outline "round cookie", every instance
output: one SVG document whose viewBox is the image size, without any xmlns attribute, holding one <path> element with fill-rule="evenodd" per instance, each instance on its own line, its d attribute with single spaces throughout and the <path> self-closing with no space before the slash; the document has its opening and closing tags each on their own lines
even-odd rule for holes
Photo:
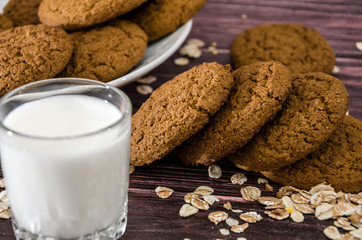
<svg viewBox="0 0 362 240">
<path fill-rule="evenodd" d="M 291 77 L 288 70 L 279 62 L 259 62 L 239 68 L 233 72 L 235 84 L 230 93 L 227 101 L 223 107 L 215 114 L 211 118 L 209 123 L 200 131 L 180 145 L 176 151 L 179 158 L 186 164 L 197 164 L 209 165 L 228 155 L 244 145 L 253 137 L 268 120 L 272 119 L 281 108 L 283 103 L 289 95 L 291 88 Z"/>
<path fill-rule="evenodd" d="M 4 13 L 8 18 L 12 20 L 15 26 L 18 26 L 34 24 L 39 24 L 40 22 L 38 16 L 38 8 L 40 4 L 41 0 L 9 0 L 5 7 L 4 8 Z"/>
<path fill-rule="evenodd" d="M 322 72 L 330 74 L 332 73 L 336 60 L 333 50 L 324 37 L 321 36 L 316 30 L 307 28 L 297 24 L 265 24 L 248 29 L 236 37 L 231 46 L 231 59 L 235 66 L 238 67 L 261 61 L 269 61 L 274 60 L 283 63 L 290 71 L 292 75 L 300 73 Z"/>
<path fill-rule="evenodd" d="M 326 141 L 335 129 L 339 126 L 343 119 L 347 110 L 348 102 L 348 93 L 343 83 L 338 79 L 323 73 L 311 73 L 309 74 L 299 75 L 292 80 L 292 90 L 282 109 L 271 122 L 270 122 L 259 131 L 250 142 L 229 157 L 235 165 L 245 170 L 252 171 L 268 171 L 282 168 L 304 157 L 317 149 L 320 145 Z"/>
<path fill-rule="evenodd" d="M 123 20 L 113 24 L 115 26 L 106 26 L 97 28 L 84 32 L 76 32 L 72 34 L 75 44 L 74 53 L 69 63 L 66 68 L 61 74 L 61 76 L 87 78 L 106 82 L 122 76 L 129 71 L 143 58 L 147 45 L 147 36 L 145 32 L 135 24 L 129 21 Z"/>
<path fill-rule="evenodd" d="M 130 19 L 139 25 L 147 33 L 149 37 L 149 41 L 153 41 L 158 39 L 176 30 L 178 26 L 182 25 L 192 18 L 203 6 L 206 2 L 206 0 L 175 0 L 171 1 L 167 0 L 153 0 L 147 2 L 140 7 L 136 9 L 129 14 Z"/>
<path fill-rule="evenodd" d="M 14 28 L 0 32 L 0 58 L 2 62 L 0 65 L 0 96 L 11 90 L 22 85 L 35 81 L 53 77 L 61 71 L 67 64 L 71 56 L 73 49 L 73 42 L 71 37 L 63 30 L 59 28 L 53 28 L 42 25 L 27 25 Z"/>
<path fill-rule="evenodd" d="M 215 63 L 204 63 L 177 76 L 173 79 L 167 82 L 154 91 L 149 98 L 132 117 L 131 156 L 131 165 L 138 166 L 149 164 L 163 157 L 173 149 L 198 131 L 209 121 L 209 117 L 215 113 L 227 99 L 227 97 L 234 83 L 230 66 L 225 66 Z"/>
<path fill-rule="evenodd" d="M 4 15 L 2 14 L 0 14 L 0 32 L 14 27 L 14 25 L 12 21 Z"/>
<path fill-rule="evenodd" d="M 357 193 L 362 190 L 362 180 L 361 176 L 362 168 L 362 121 L 356 119 L 350 116 L 345 116 L 344 121 L 331 136 L 326 143 L 322 144 L 318 150 L 291 165 L 278 170 L 262 172 L 263 175 L 280 184 L 289 185 L 307 190 L 320 183 L 326 182 L 334 187 L 336 191 L 353 192 Z"/>
<path fill-rule="evenodd" d="M 67 30 L 76 30 L 104 22 L 126 13 L 146 1 L 147 0 L 106 0 L 98 1 L 80 0 L 76 1 L 72 0 L 44 0 L 40 3 L 38 14 L 41 22 L 46 25 L 53 26 L 60 26 Z"/>
</svg>

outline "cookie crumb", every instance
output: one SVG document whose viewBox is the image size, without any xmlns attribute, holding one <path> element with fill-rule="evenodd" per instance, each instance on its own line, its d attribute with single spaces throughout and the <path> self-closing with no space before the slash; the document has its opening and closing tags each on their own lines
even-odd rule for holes
<svg viewBox="0 0 362 240">
<path fill-rule="evenodd" d="M 129 170 L 129 174 L 131 174 L 135 171 L 135 167 L 132 165 L 130 165 Z"/>
</svg>

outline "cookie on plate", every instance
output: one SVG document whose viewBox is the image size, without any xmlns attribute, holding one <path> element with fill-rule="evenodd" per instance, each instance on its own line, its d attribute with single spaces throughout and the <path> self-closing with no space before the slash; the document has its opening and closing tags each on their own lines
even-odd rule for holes
<svg viewBox="0 0 362 240">
<path fill-rule="evenodd" d="M 234 65 L 238 67 L 261 61 L 269 61 L 273 60 L 281 62 L 290 70 L 293 75 L 299 73 L 323 72 L 331 74 L 335 64 L 335 55 L 333 50 L 324 37 L 321 36 L 316 30 L 307 28 L 297 24 L 265 24 L 248 29 L 236 37 L 231 46 L 231 58 Z"/>
<path fill-rule="evenodd" d="M 336 191 L 353 192 L 357 192 L 362 191 L 362 180 L 361 176 L 362 168 L 362 121 L 346 115 L 343 122 L 333 133 L 326 143 L 322 144 L 319 149 L 291 165 L 278 170 L 262 172 L 263 175 L 272 180 L 281 184 L 289 185 L 307 190 L 320 183 L 326 182 L 334 187 Z"/>
<path fill-rule="evenodd" d="M 49 27 L 40 24 L 38 25 L 29 25 L 17 27 L 0 32 L 0 58 L 3 62 L 0 65 L 0 96 L 11 90 L 22 85 L 35 81 L 53 77 L 61 71 L 67 64 L 71 56 L 73 49 L 73 42 L 71 37 L 62 29 Z"/>
<path fill-rule="evenodd" d="M 14 24 L 13 23 L 9 18 L 2 14 L 0 14 L 0 32 L 14 27 Z"/>
<path fill-rule="evenodd" d="M 131 165 L 138 166 L 149 164 L 163 157 L 173 149 L 202 128 L 209 120 L 210 116 L 216 112 L 227 99 L 227 97 L 234 83 L 230 66 L 225 66 L 215 63 L 204 63 L 177 76 L 173 79 L 167 82 L 154 91 L 149 98 L 132 117 L 131 156 Z"/>
<path fill-rule="evenodd" d="M 291 89 L 291 77 L 289 72 L 280 62 L 261 62 L 241 67 L 233 72 L 235 84 L 231 91 L 226 103 L 217 113 L 213 115 L 208 124 L 204 128 L 182 144 L 176 151 L 179 158 L 186 164 L 197 164 L 209 165 L 223 157 L 228 155 L 244 145 L 253 137 L 268 120 L 272 119 L 281 108 Z"/>
<path fill-rule="evenodd" d="M 253 139 L 244 146 L 229 157 L 235 165 L 245 170 L 252 171 L 266 171 L 278 169 L 291 164 L 316 150 L 322 143 L 326 142 L 329 137 L 335 129 L 339 126 L 343 119 L 347 110 L 348 102 L 348 93 L 343 83 L 338 79 L 323 73 L 311 73 L 309 74 L 299 75 L 292 80 L 292 90 L 281 111 L 277 114 L 275 118 L 265 126 L 255 135 Z"/>
<path fill-rule="evenodd" d="M 4 6 L 3 12 L 8 18 L 12 20 L 15 26 L 18 26 L 34 24 L 39 24 L 40 22 L 38 16 L 38 8 L 40 4 L 41 0 L 9 0 L 5 7 Z"/>
<path fill-rule="evenodd" d="M 147 0 L 106 0 L 98 1 L 80 0 L 76 1 L 72 0 L 44 0 L 40 3 L 38 14 L 41 22 L 46 25 L 53 26 L 60 26 L 67 30 L 76 30 L 104 22 L 126 13 L 146 1 Z"/>
<path fill-rule="evenodd" d="M 153 41 L 158 39 L 176 30 L 178 26 L 182 25 L 192 18 L 203 6 L 206 2 L 206 0 L 175 0 L 171 1 L 167 0 L 152 0 L 148 1 L 138 8 L 131 12 L 129 16 L 131 20 L 138 24 L 139 26 L 145 30 L 149 37 L 149 41 Z"/>
<path fill-rule="evenodd" d="M 100 27 L 86 31 L 75 32 L 71 34 L 75 43 L 74 53 L 69 63 L 64 71 L 59 76 L 86 78 L 107 82 L 123 75 L 129 71 L 143 58 L 147 45 L 147 35 L 142 29 L 132 22 L 125 20 L 119 20 L 112 25 L 114 26 L 106 26 Z"/>
</svg>

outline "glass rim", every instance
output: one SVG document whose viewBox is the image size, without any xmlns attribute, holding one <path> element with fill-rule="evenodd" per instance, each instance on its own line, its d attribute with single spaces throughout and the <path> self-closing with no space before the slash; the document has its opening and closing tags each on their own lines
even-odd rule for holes
<svg viewBox="0 0 362 240">
<path fill-rule="evenodd" d="M 65 77 L 67 78 L 56 78 L 41 80 L 29 83 L 22 86 L 16 88 L 7 93 L 0 98 L 0 109 L 4 102 L 10 98 L 17 95 L 21 94 L 21 91 L 27 89 L 31 87 L 43 86 L 50 83 L 74 83 L 75 86 L 77 82 L 78 83 L 85 83 L 89 85 L 95 85 L 102 86 L 115 92 L 124 100 L 125 104 L 125 110 L 117 121 L 99 129 L 82 134 L 72 136 L 50 137 L 40 136 L 29 134 L 23 133 L 7 127 L 3 124 L 3 120 L 0 120 L 0 128 L 5 131 L 7 135 L 13 136 L 17 136 L 25 138 L 41 140 L 70 140 L 77 139 L 85 137 L 92 136 L 99 134 L 121 123 L 126 121 L 127 116 L 131 114 L 132 109 L 132 105 L 130 100 L 128 96 L 124 92 L 117 88 L 108 84 L 99 81 L 82 78 Z M 119 107 L 116 108 L 119 109 Z"/>
</svg>

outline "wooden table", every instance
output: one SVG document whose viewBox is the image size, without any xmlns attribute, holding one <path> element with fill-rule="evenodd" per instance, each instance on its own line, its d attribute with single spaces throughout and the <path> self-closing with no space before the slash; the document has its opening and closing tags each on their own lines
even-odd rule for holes
<svg viewBox="0 0 362 240">
<path fill-rule="evenodd" d="M 240 171 L 225 159 L 219 163 L 223 170 L 223 175 L 220 179 L 214 180 L 208 177 L 207 167 L 184 167 L 177 158 L 171 154 L 150 166 L 136 168 L 135 172 L 130 177 L 129 200 L 129 209 L 127 231 L 122 239 L 154 239 L 181 240 L 185 238 L 196 239 L 214 239 L 218 238 L 233 239 L 240 237 L 245 237 L 249 240 L 282 239 L 327 239 L 321 231 L 333 221 L 319 221 L 313 216 L 306 215 L 304 223 L 295 223 L 290 220 L 278 221 L 270 219 L 265 215 L 263 206 L 256 203 L 245 202 L 240 195 L 240 186 L 231 184 L 230 179 L 231 175 Z M 339 72 L 334 75 L 345 83 L 350 96 L 349 113 L 362 121 L 362 52 L 356 48 L 355 43 L 362 40 L 362 1 L 354 0 L 272 0 L 209 0 L 203 9 L 195 16 L 190 38 L 197 38 L 206 42 L 208 47 L 212 42 L 217 42 L 218 54 L 214 55 L 205 48 L 200 58 L 192 60 L 189 65 L 181 67 L 173 65 L 173 59 L 181 55 L 175 54 L 150 74 L 159 79 L 151 86 L 155 89 L 178 74 L 200 63 L 216 61 L 222 64 L 230 64 L 229 47 L 234 37 L 249 27 L 269 22 L 294 22 L 315 28 L 328 40 L 336 53 Z M 217 229 L 227 226 L 223 222 L 216 226 L 207 220 L 207 216 L 210 211 L 222 210 L 222 204 L 228 201 L 232 202 L 233 208 L 245 211 L 255 211 L 261 214 L 264 219 L 256 224 L 252 224 L 241 234 L 232 234 L 228 237 L 223 237 Z M 183 196 L 201 185 L 207 185 L 215 188 L 215 194 L 220 198 L 220 202 L 211 207 L 209 211 L 205 211 L 184 219 L 179 216 L 178 212 L 183 203 Z M 132 83 L 122 89 L 130 96 L 136 111 L 148 96 L 139 95 L 136 90 L 137 83 Z M 0 219 L 0 239 L 14 239 L 10 221 Z M 153 190 L 158 186 L 165 186 L 170 187 L 176 191 L 169 199 L 159 199 Z M 248 180 L 246 184 L 260 187 L 263 195 L 273 195 L 266 191 L 263 185 L 257 184 L 257 180 L 260 175 L 253 173 L 246 173 Z M 231 216 L 237 219 L 239 215 L 232 212 Z M 272 183 L 273 188 L 278 189 L 279 185 Z"/>
</svg>

